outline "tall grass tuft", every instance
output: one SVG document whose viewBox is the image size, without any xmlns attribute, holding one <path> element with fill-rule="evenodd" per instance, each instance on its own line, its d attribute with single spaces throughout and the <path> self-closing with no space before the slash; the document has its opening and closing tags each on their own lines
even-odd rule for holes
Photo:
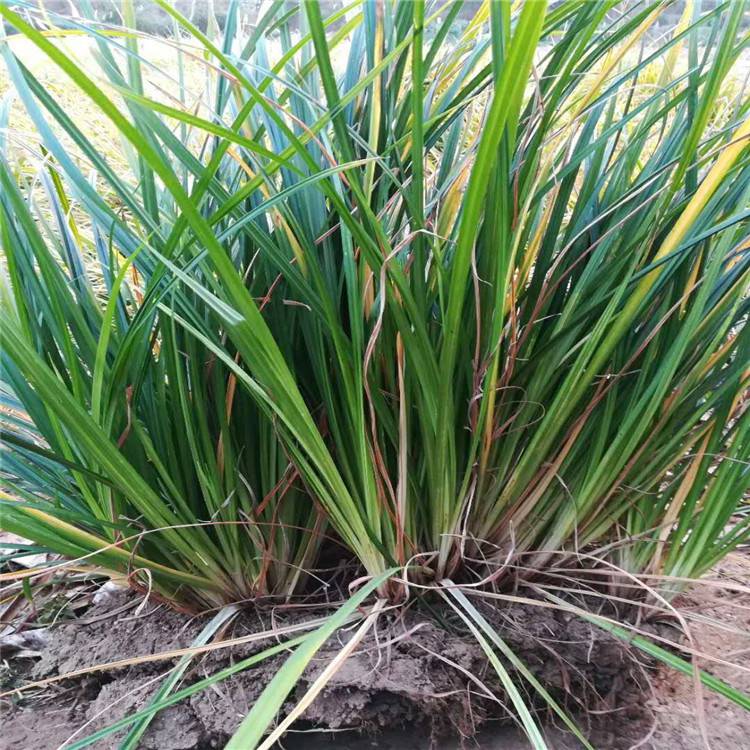
<svg viewBox="0 0 750 750">
<path fill-rule="evenodd" d="M 38 134 L 21 159 L 5 100 L 0 225 L 7 279 L 3 292 L 3 471 L 10 488 L 2 506 L 2 526 L 71 557 L 80 557 L 184 603 L 212 603 L 302 591 L 329 545 L 338 545 L 372 577 L 408 564 L 410 581 L 507 582 L 575 560 L 605 560 L 638 575 L 697 577 L 750 536 L 750 518 L 737 512 L 750 485 L 749 330 L 750 103 L 737 72 L 749 55 L 744 2 L 721 2 L 709 11 L 689 1 L 678 25 L 667 35 L 657 26 L 668 2 L 482 3 L 464 27 L 458 27 L 463 3 L 353 3 L 325 19 L 320 4 L 272 2 L 249 29 L 232 2 L 221 37 L 205 35 L 163 0 L 154 1 L 175 20 L 176 79 L 153 69 L 140 51 L 131 1 L 124 2 L 123 29 L 96 24 L 81 0 L 81 20 L 39 15 L 24 3 L 0 6 L 3 19 L 60 70 L 119 135 L 131 170 L 121 174 L 14 52 L 14 35 L 0 43 L 13 88 Z M 185 59 L 204 66 L 208 88 L 194 101 L 183 74 Z M 99 70 L 77 63 L 61 44 L 91 45 Z M 407 587 L 391 578 L 380 591 L 398 601 Z"/>
</svg>

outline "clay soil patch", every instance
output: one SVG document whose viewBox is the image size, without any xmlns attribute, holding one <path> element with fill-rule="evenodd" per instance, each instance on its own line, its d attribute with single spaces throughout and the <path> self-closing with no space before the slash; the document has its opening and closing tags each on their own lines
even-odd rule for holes
<svg viewBox="0 0 750 750">
<path fill-rule="evenodd" d="M 435 615 L 413 609 L 383 618 L 372 637 L 344 665 L 284 743 L 284 747 L 311 750 L 328 746 L 342 750 L 475 747 L 512 750 L 529 746 L 510 721 L 500 685 L 477 642 L 444 611 Z M 704 747 L 692 680 L 657 669 L 621 642 L 563 612 L 513 604 L 489 613 L 506 642 L 575 718 L 596 748 L 643 748 L 685 750 Z M 92 606 L 80 621 L 50 628 L 39 657 L 11 659 L 4 673 L 5 688 L 106 663 L 190 646 L 206 619 L 189 617 L 141 600 L 129 592 L 119 592 Z M 174 660 L 138 664 L 63 680 L 2 705 L 3 727 L 0 744 L 3 750 L 62 747 L 145 706 Z M 281 654 L 159 713 L 140 744 L 150 750 L 197 750 L 222 747 L 286 656 Z M 742 665 L 742 654 L 750 654 L 750 600 L 709 586 L 699 586 L 679 600 L 682 608 L 723 624 L 695 624 L 692 634 L 702 650 Z M 720 750 L 743 750 L 750 735 L 750 715 L 719 696 L 705 694 L 703 702 L 707 735 Z M 197 655 L 180 686 L 205 677 L 276 642 L 271 638 Z M 225 639 L 263 631 L 303 619 L 299 611 L 258 607 L 244 611 L 221 636 Z M 290 698 L 291 707 L 349 637 L 344 630 L 323 648 Z M 551 749 L 572 750 L 581 744 L 557 727 L 542 710 Z M 750 692 L 750 672 L 713 663 L 709 671 Z M 723 575 L 747 584 L 748 560 L 737 554 L 723 565 Z M 97 748 L 116 748 L 123 733 L 96 743 Z"/>
</svg>

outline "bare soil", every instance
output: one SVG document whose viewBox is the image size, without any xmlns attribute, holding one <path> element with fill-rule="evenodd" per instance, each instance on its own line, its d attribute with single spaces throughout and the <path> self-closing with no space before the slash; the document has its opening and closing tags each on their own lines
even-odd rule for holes
<svg viewBox="0 0 750 750">
<path fill-rule="evenodd" d="M 529 747 L 503 707 L 503 692 L 478 643 L 445 611 L 438 612 L 439 619 L 413 608 L 380 622 L 376 634 L 347 661 L 282 745 L 291 750 L 383 748 L 393 750 L 472 747 L 511 750 Z M 704 692 L 701 713 L 691 678 L 658 669 L 611 636 L 559 611 L 514 604 L 488 614 L 508 644 L 576 720 L 598 750 L 640 747 L 652 750 L 688 750 L 705 747 L 700 724 L 714 747 L 723 750 L 748 750 L 750 714 L 721 697 Z M 2 689 L 118 660 L 190 646 L 205 622 L 148 602 L 144 605 L 133 593 L 121 592 L 91 607 L 80 620 L 51 628 L 37 658 L 11 658 Z M 1 750 L 60 748 L 145 706 L 173 661 L 158 661 L 73 677 L 0 705 L 3 716 Z M 140 744 L 148 750 L 199 750 L 222 747 L 283 660 L 282 654 L 159 713 Z M 682 612 L 701 614 L 690 630 L 698 649 L 736 664 L 750 665 L 750 597 L 703 583 L 679 599 Z M 197 655 L 181 686 L 209 675 L 274 643 L 272 638 Z M 258 607 L 243 613 L 221 637 L 235 637 L 300 620 L 299 611 Z M 343 631 L 321 650 L 288 703 L 293 705 L 349 636 Z M 750 669 L 703 661 L 700 666 L 750 693 Z M 582 745 L 541 713 L 552 750 L 572 750 Z M 723 565 L 722 575 L 745 585 L 749 582 L 750 560 L 737 554 Z M 123 733 L 98 742 L 97 748 L 117 748 Z M 485 697 L 484 688 L 500 698 L 500 702 Z"/>
</svg>

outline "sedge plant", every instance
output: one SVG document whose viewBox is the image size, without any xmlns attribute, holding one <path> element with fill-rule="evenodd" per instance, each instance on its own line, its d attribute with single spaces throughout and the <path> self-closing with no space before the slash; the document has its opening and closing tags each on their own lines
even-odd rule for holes
<svg viewBox="0 0 750 750">
<path fill-rule="evenodd" d="M 371 577 L 401 566 L 416 583 L 491 581 L 495 588 L 586 555 L 638 574 L 696 578 L 749 537 L 750 518 L 737 512 L 750 485 L 749 310 L 750 102 L 735 73 L 749 54 L 744 2 L 686 3 L 679 23 L 665 34 L 659 23 L 671 2 L 484 2 L 466 22 L 463 2 L 353 2 L 325 18 L 319 2 L 269 3 L 251 28 L 232 1 L 221 35 L 201 31 L 164 0 L 154 2 L 174 20 L 176 72 L 155 71 L 141 51 L 132 2 L 123 2 L 123 27 L 102 27 L 84 0 L 75 19 L 36 13 L 25 2 L 0 5 L 9 36 L 0 43 L 12 88 L 3 104 L 0 231 L 5 261 L 3 300 L 3 527 L 70 557 L 82 558 L 187 605 L 302 592 L 327 545 L 337 545 Z M 60 70 L 121 139 L 129 167 L 124 175 L 13 50 L 21 36 Z M 38 140 L 21 157 L 10 120 L 14 96 L 32 122 Z M 208 85 L 194 101 L 182 73 L 186 57 L 204 66 Z M 379 593 L 394 602 L 410 595 L 406 577 L 384 579 Z M 76 62 L 78 45 L 88 45 L 98 69 Z"/>
<path fill-rule="evenodd" d="M 326 684 L 319 679 L 272 735 L 262 737 L 318 648 L 340 625 L 363 621 L 324 676 L 349 655 L 385 608 L 427 589 L 438 591 L 486 652 L 534 748 L 545 743 L 508 666 L 587 742 L 466 595 L 481 592 L 502 601 L 504 588 L 577 564 L 650 581 L 643 589 L 663 601 L 750 538 L 746 496 L 750 483 L 750 296 L 750 103 L 739 73 L 749 57 L 745 2 L 684 3 L 680 20 L 665 33 L 661 22 L 673 3 L 570 0 L 564 3 L 353 2 L 327 16 L 321 3 L 270 1 L 249 26 L 240 2 L 230 2 L 223 26 L 201 31 L 164 0 L 153 3 L 174 21 L 174 66 L 164 72 L 149 59 L 131 0 L 122 2 L 122 27 L 99 24 L 88 0 L 79 0 L 77 17 L 63 18 L 25 2 L 0 4 L 7 35 L 0 44 L 10 86 L 0 105 L 0 241 L 2 245 L 2 528 L 193 610 L 223 607 L 197 647 L 234 612 L 233 603 L 253 597 L 292 597 L 325 583 L 332 549 L 362 570 L 368 584 L 312 631 L 171 695 L 190 660 L 186 654 L 145 710 L 73 745 L 81 748 L 129 725 L 124 747 L 135 747 L 154 713 L 179 699 L 293 645 L 296 649 L 257 701 L 228 747 L 268 747 Z M 65 108 L 17 50 L 19 39 L 49 60 L 120 140 L 117 152 L 105 153 L 84 120 Z M 688 672 L 680 659 L 637 635 L 645 651 Z M 708 674 L 702 682 L 747 707 L 747 699 Z M 32 143 L 13 123 L 20 107 L 33 127 Z M 357 610 L 375 590 L 379 600 L 367 611 Z M 582 613 L 618 635 L 619 625 Z M 188 70 L 202 70 L 197 96 Z"/>
</svg>

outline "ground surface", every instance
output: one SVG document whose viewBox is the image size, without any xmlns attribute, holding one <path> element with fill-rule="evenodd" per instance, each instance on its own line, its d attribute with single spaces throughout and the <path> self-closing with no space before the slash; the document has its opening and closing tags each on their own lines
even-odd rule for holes
<svg viewBox="0 0 750 750">
<path fill-rule="evenodd" d="M 293 750 L 371 750 L 449 749 L 462 747 L 455 730 L 468 734 L 486 718 L 476 738 L 463 740 L 463 746 L 498 750 L 521 750 L 529 745 L 513 727 L 495 720 L 497 712 L 476 696 L 467 702 L 467 680 L 456 670 L 436 662 L 435 653 L 459 663 L 493 686 L 477 646 L 427 625 L 402 638 L 417 620 L 406 619 L 389 632 L 400 639 L 387 649 L 355 654 L 306 716 L 308 724 L 326 722 L 338 731 L 295 731 L 286 736 L 283 747 Z M 699 704 L 690 677 L 647 669 L 637 681 L 647 694 L 638 695 L 631 680 L 620 678 L 630 668 L 606 638 L 591 640 L 591 634 L 557 616 L 545 616 L 510 607 L 503 615 L 512 625 L 505 634 L 537 674 L 553 685 L 558 675 L 573 695 L 594 687 L 603 699 L 593 700 L 597 713 L 578 719 L 597 750 L 643 747 L 647 750 L 690 750 L 705 747 L 701 734 Z M 29 644 L 36 657 L 7 660 L 16 672 L 5 673 L 5 688 L 107 662 L 189 645 L 203 624 L 150 602 L 139 610 L 140 599 L 125 593 L 116 593 L 92 606 L 77 623 L 47 629 L 44 642 Z M 44 687 L 18 704 L 3 703 L 2 750 L 58 749 L 142 707 L 171 662 L 162 661 L 80 676 Z M 746 590 L 750 575 L 750 558 L 736 554 L 721 566 L 722 587 L 709 580 L 678 599 L 681 610 L 689 621 L 696 649 L 729 664 L 702 659 L 701 665 L 738 688 L 750 693 L 750 593 Z M 162 750 L 198 750 L 222 746 L 280 661 L 234 678 L 164 711 L 154 722 L 140 747 Z M 705 692 L 702 702 L 705 728 L 711 747 L 720 750 L 748 750 L 750 714 L 719 696 Z M 185 677 L 188 683 L 259 649 L 259 644 L 246 644 L 197 658 L 195 669 Z M 546 728 L 550 750 L 572 750 L 581 744 L 553 727 Z M 246 615 L 223 637 L 236 637 L 254 628 Z M 554 644 L 545 657 L 530 644 L 533 639 Z M 312 681 L 326 659 L 325 651 L 306 678 Z M 118 747 L 118 740 L 101 740 L 95 748 Z M 348 728 L 363 722 L 369 731 L 363 736 Z"/>
</svg>

